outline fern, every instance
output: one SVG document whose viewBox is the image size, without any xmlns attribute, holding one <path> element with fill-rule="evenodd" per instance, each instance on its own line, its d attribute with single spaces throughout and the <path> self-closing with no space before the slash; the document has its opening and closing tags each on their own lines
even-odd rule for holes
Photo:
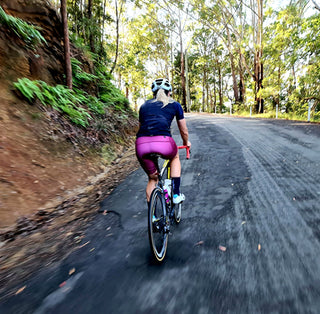
<svg viewBox="0 0 320 314">
<path fill-rule="evenodd" d="M 12 31 L 20 38 L 29 46 L 33 48 L 38 45 L 42 42 L 46 42 L 45 38 L 42 36 L 40 32 L 39 33 L 40 28 L 29 24 L 21 19 L 13 17 L 14 16 L 7 15 L 0 5 L 0 24 L 1 24 L 7 27 Z"/>
<path fill-rule="evenodd" d="M 89 95 L 84 91 L 77 89 L 71 90 L 62 85 L 50 86 L 42 81 L 32 81 L 26 78 L 17 80 L 19 81 L 13 84 L 30 103 L 38 99 L 43 105 L 52 107 L 56 110 L 63 113 L 74 123 L 85 127 L 89 125 L 89 120 L 95 115 L 105 115 L 105 110 L 107 105 L 94 96 Z"/>
<path fill-rule="evenodd" d="M 115 88 L 109 79 L 102 78 L 102 74 L 98 72 L 99 80 L 98 79 L 99 89 L 103 92 L 99 98 L 93 96 L 80 89 L 75 88 L 71 90 L 62 85 L 50 86 L 42 81 L 32 81 L 26 78 L 20 79 L 14 85 L 29 102 L 33 102 L 37 99 L 45 106 L 49 106 L 62 113 L 71 121 L 76 124 L 84 127 L 88 126 L 91 119 L 101 119 L 105 114 L 108 107 L 112 108 L 119 112 L 121 117 L 126 117 L 126 114 L 129 107 L 128 99 L 123 96 L 119 89 Z M 73 63 L 81 69 L 78 61 Z M 96 76 L 88 74 L 90 78 L 96 78 Z"/>
<path fill-rule="evenodd" d="M 18 79 L 18 83 L 14 83 L 14 85 L 30 103 L 34 98 L 34 91 L 37 86 L 32 82 L 32 84 L 31 85 L 31 81 L 27 79 Z"/>
<path fill-rule="evenodd" d="M 75 87 L 79 87 L 91 81 L 93 81 L 97 79 L 97 76 L 94 75 L 86 72 L 82 70 L 80 66 L 81 64 L 82 63 L 78 60 L 74 58 L 71 58 L 72 71 L 73 79 L 73 84 Z"/>
</svg>

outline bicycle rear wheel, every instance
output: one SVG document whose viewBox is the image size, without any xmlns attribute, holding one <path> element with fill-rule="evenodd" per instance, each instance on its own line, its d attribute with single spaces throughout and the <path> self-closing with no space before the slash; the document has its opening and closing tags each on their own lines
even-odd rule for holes
<svg viewBox="0 0 320 314">
<path fill-rule="evenodd" d="M 150 247 L 156 260 L 160 262 L 164 259 L 167 249 L 168 240 L 169 232 L 169 227 L 167 221 L 165 203 L 161 188 L 156 187 L 153 191 L 151 195 L 150 201 L 150 205 L 148 211 L 148 230 Z"/>
</svg>

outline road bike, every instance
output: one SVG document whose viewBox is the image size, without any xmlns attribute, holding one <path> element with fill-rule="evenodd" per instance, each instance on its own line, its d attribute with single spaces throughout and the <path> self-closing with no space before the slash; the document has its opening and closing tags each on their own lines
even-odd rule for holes
<svg viewBox="0 0 320 314">
<path fill-rule="evenodd" d="M 165 160 L 160 171 L 158 171 L 158 183 L 156 187 L 153 191 L 150 198 L 150 202 L 148 210 L 148 230 L 150 247 L 154 257 L 157 262 L 162 262 L 164 259 L 166 254 L 170 229 L 170 225 L 174 223 L 179 224 L 181 220 L 181 215 L 182 203 L 176 205 L 173 203 L 172 180 L 170 174 L 170 160 Z M 188 146 L 178 146 L 178 149 L 186 149 L 186 158 L 190 159 L 190 151 Z M 155 157 L 162 157 L 158 155 Z"/>
</svg>

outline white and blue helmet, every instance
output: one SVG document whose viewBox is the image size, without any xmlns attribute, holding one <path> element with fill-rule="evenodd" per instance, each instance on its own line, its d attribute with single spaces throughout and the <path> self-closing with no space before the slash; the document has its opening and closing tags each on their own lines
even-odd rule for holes
<svg viewBox="0 0 320 314">
<path fill-rule="evenodd" d="M 167 91 L 172 91 L 172 87 L 168 79 L 160 78 L 158 79 L 157 79 L 153 82 L 151 88 L 153 93 L 160 89 L 163 89 Z"/>
</svg>

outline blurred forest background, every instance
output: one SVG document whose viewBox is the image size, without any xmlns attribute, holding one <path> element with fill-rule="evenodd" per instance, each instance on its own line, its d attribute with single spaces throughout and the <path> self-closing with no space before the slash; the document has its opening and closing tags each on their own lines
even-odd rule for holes
<svg viewBox="0 0 320 314">
<path fill-rule="evenodd" d="M 220 113 L 228 112 L 231 104 L 234 113 L 248 114 L 251 106 L 252 112 L 275 118 L 276 107 L 283 118 L 306 119 L 309 106 L 314 120 L 320 119 L 318 88 L 320 82 L 319 65 L 319 6 L 316 1 L 296 0 L 282 2 L 257 0 L 205 1 L 201 0 L 181 1 L 160 0 L 156 2 L 145 0 L 130 1 L 118 0 L 67 0 L 69 26 L 71 41 L 76 45 L 99 57 L 114 77 L 117 87 L 123 91 L 135 109 L 141 104 L 142 100 L 150 94 L 150 84 L 155 77 L 167 77 L 174 83 L 174 97 L 179 100 L 187 111 L 213 112 Z M 60 1 L 54 1 L 56 8 L 60 8 Z"/>
</svg>

